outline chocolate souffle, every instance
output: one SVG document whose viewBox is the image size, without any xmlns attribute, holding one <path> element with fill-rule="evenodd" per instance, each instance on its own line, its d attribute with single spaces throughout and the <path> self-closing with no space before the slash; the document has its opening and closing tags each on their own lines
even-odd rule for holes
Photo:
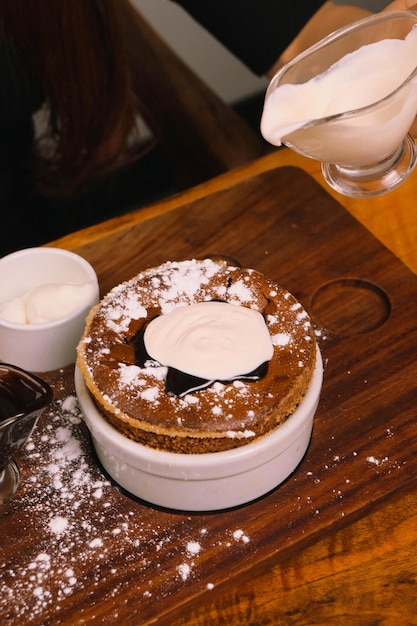
<svg viewBox="0 0 417 626">
<path fill-rule="evenodd" d="M 142 272 L 135 277 L 113 288 L 89 314 L 84 335 L 78 347 L 77 365 L 99 410 L 120 433 L 144 445 L 172 452 L 193 454 L 223 451 L 255 441 L 283 423 L 294 411 L 309 387 L 316 361 L 316 343 L 309 316 L 294 296 L 255 270 L 232 266 L 223 261 L 205 259 L 166 263 Z"/>
</svg>

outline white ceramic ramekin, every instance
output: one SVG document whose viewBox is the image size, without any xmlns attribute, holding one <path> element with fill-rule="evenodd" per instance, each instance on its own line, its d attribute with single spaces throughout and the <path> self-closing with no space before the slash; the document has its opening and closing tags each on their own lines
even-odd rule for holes
<svg viewBox="0 0 417 626">
<path fill-rule="evenodd" d="M 85 299 L 81 302 L 68 314 L 53 321 L 34 324 L 16 323 L 0 318 L 0 360 L 33 372 L 46 372 L 61 368 L 74 362 L 76 357 L 76 347 L 84 331 L 86 316 L 91 307 L 99 301 L 99 287 L 96 273 L 90 264 L 79 255 L 62 249 L 36 247 L 20 250 L 0 259 L 0 304 L 21 296 L 33 288 L 44 284 L 78 284 L 91 283 L 92 287 Z"/>
<path fill-rule="evenodd" d="M 155 505 L 183 511 L 208 511 L 225 509 L 247 503 L 265 494 L 279 485 L 295 470 L 305 454 L 309 445 L 313 426 L 313 420 L 319 400 L 323 377 L 321 356 L 318 349 L 316 365 L 311 384 L 302 402 L 286 422 L 267 435 L 256 441 L 228 451 L 200 454 L 179 454 L 150 448 L 133 441 L 120 433 L 101 415 L 91 397 L 79 369 L 75 373 L 75 386 L 77 395 L 99 459 L 104 468 L 117 483 L 132 494 Z"/>
</svg>

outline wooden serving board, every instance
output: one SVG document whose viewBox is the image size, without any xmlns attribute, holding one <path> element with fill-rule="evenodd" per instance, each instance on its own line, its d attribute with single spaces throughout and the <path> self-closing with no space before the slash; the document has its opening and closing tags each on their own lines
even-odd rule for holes
<svg viewBox="0 0 417 626">
<path fill-rule="evenodd" d="M 417 473 L 416 366 L 417 344 L 416 321 L 417 278 L 306 174 L 295 168 L 286 167 L 263 174 L 128 229 L 122 230 L 75 250 L 94 264 L 103 293 L 143 269 L 165 261 L 212 255 L 232 256 L 245 266 L 254 267 L 291 290 L 312 315 L 324 362 L 324 383 L 310 447 L 299 467 L 285 483 L 258 501 L 233 510 L 207 514 L 191 514 L 157 509 L 122 492 L 100 470 L 74 398 L 73 368 L 51 374 L 56 400 L 41 418 L 30 443 L 18 459 L 23 479 L 15 498 L 0 519 L 0 574 L 1 580 L 0 623 L 23 626 L 27 624 L 169 624 L 186 607 L 214 603 L 217 591 L 236 585 L 364 515 L 397 492 L 413 487 Z"/>
</svg>

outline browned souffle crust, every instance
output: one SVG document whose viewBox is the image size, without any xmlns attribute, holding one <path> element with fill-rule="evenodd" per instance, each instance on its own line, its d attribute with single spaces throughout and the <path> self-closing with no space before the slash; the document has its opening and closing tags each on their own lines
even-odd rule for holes
<svg viewBox="0 0 417 626">
<path fill-rule="evenodd" d="M 310 318 L 299 302 L 288 292 L 255 270 L 232 266 L 225 262 L 206 259 L 166 263 L 145 271 L 112 289 L 88 315 L 84 335 L 78 347 L 77 365 L 99 410 L 118 431 L 141 444 L 176 453 L 202 453 L 222 451 L 247 444 L 268 433 L 291 415 L 306 393 L 313 374 L 316 358 L 316 343 Z M 254 382 L 235 381 L 228 383 L 216 382 L 205 389 L 178 397 L 165 392 L 166 368 L 137 366 L 132 340 L 149 320 L 176 307 L 214 299 L 254 309 L 262 313 L 271 336 L 273 354 L 264 377 Z"/>
</svg>

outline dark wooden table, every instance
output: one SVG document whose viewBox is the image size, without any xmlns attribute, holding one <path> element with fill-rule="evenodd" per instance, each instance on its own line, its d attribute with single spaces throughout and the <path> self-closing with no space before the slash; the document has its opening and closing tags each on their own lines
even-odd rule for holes
<svg viewBox="0 0 417 626">
<path fill-rule="evenodd" d="M 274 155 L 175 198 L 62 240 L 58 244 L 77 251 L 95 266 L 103 292 L 144 268 L 166 260 L 218 254 L 231 256 L 279 281 L 299 298 L 313 317 L 325 365 L 323 391 L 308 452 L 298 469 L 283 485 L 258 501 L 233 510 L 207 514 L 192 514 L 155 508 L 122 492 L 103 473 L 95 457 L 74 394 L 72 368 L 46 375 L 55 389 L 55 402 L 43 415 L 30 442 L 18 459 L 23 479 L 15 498 L 0 518 L 2 549 L 0 553 L 0 624 L 222 624 L 412 624 L 416 613 L 417 545 L 415 481 L 417 467 L 416 378 L 417 341 L 415 307 L 417 295 L 417 277 L 305 172 L 279 161 L 281 155 Z"/>
</svg>

